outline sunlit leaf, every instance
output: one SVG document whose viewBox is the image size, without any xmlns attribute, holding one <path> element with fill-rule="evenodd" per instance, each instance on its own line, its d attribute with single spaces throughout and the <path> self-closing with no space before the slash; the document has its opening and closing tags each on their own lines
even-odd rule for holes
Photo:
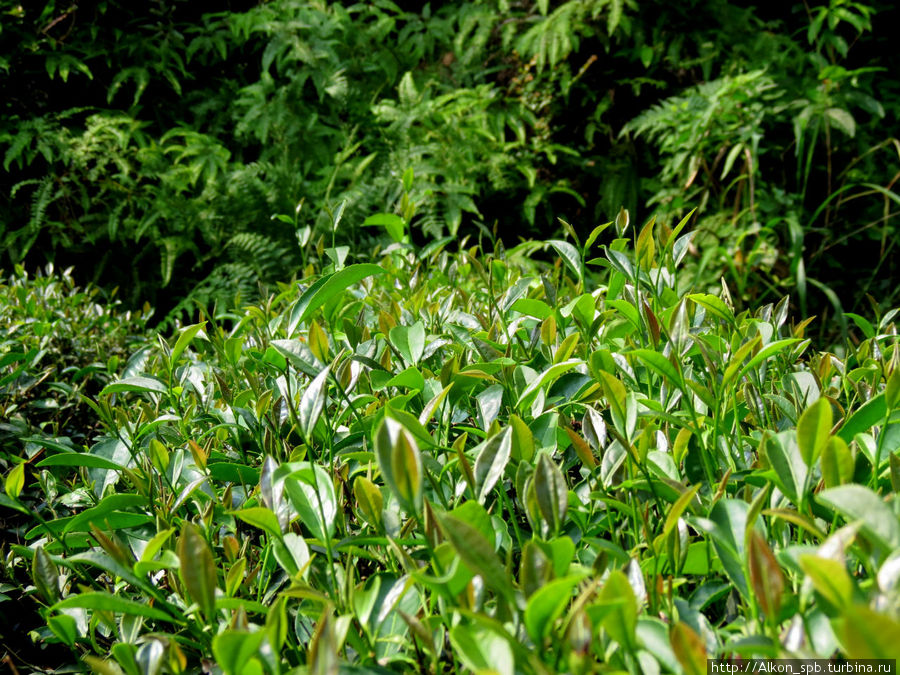
<svg viewBox="0 0 900 675">
<path fill-rule="evenodd" d="M 797 439 L 801 457 L 808 467 L 812 467 L 818 459 L 829 440 L 832 424 L 832 410 L 828 399 L 822 397 L 807 408 L 800 417 L 797 424 Z"/>
<path fill-rule="evenodd" d="M 291 309 L 287 326 L 288 337 L 294 335 L 297 326 L 308 318 L 331 298 L 369 276 L 385 274 L 385 270 L 378 265 L 370 263 L 362 263 L 348 266 L 341 270 L 321 277 L 303 293 Z"/>
</svg>

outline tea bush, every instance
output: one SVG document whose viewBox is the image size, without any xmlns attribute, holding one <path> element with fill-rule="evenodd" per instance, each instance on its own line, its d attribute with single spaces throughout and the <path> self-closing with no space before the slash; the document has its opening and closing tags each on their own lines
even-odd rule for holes
<svg viewBox="0 0 900 675">
<path fill-rule="evenodd" d="M 796 656 L 896 658 L 900 627 L 900 512 L 895 494 L 900 484 L 900 361 L 894 311 L 858 323 L 865 338 L 839 352 L 813 352 L 808 333 L 813 318 L 791 319 L 788 300 L 737 312 L 728 289 L 696 293 L 682 271 L 694 233 L 650 221 L 636 233 L 624 215 L 586 236 L 524 243 L 509 249 L 487 237 L 415 247 L 401 240 L 361 260 L 338 248 L 308 259 L 311 273 L 253 305 L 207 314 L 146 346 L 126 373 L 86 399 L 98 427 L 80 447 L 47 443 L 38 456 L 20 452 L 7 474 L 0 505 L 18 518 L 3 548 L 3 612 L 37 606 L 40 616 L 27 638 L 39 647 L 64 646 L 49 667 L 84 665 L 99 673 L 177 673 L 216 668 L 227 674 L 315 672 L 703 673 L 707 657 Z"/>
</svg>

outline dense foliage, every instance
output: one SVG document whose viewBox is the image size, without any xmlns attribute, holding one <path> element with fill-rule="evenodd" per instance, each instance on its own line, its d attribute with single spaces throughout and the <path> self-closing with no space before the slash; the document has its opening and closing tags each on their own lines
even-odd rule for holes
<svg viewBox="0 0 900 675">
<path fill-rule="evenodd" d="M 869 311 L 865 293 L 877 298 L 882 310 L 895 303 L 897 142 L 888 131 L 896 126 L 898 60 L 892 41 L 899 14 L 893 2 L 833 0 L 763 9 L 723 0 L 636 3 L 632 0 L 485 0 L 434 5 L 231 0 L 213 3 L 182 0 L 142 3 L 1 0 L 0 10 L 1 141 L 5 146 L 0 174 L 0 264 L 93 261 L 76 272 L 81 278 L 118 286 L 135 308 L 148 299 L 166 313 L 215 298 L 256 297 L 258 279 L 272 284 L 303 265 L 301 247 L 323 235 L 362 250 L 373 244 L 364 219 L 386 209 L 402 219 L 416 240 L 495 229 L 509 246 L 522 234 L 543 238 L 559 228 L 558 217 L 586 228 L 615 216 L 623 205 L 642 222 L 652 209 L 672 220 L 698 206 L 697 260 L 691 259 L 698 287 L 727 274 L 738 303 L 773 301 L 792 290 L 801 309 L 813 312 Z M 336 234 L 328 231 L 339 208 L 347 214 Z"/>
<path fill-rule="evenodd" d="M 724 0 L 484 0 L 432 4 L 282 0 L 34 2 L 0 1 L 0 266 L 0 572 L 0 662 L 14 672 L 95 672 L 103 675 L 364 673 L 706 673 L 706 657 L 897 657 L 900 634 L 900 404 L 896 204 L 900 144 L 891 134 L 900 101 L 895 3 L 829 0 L 758 7 Z"/>
<path fill-rule="evenodd" d="M 45 437 L 68 437 L 77 445 L 89 440 L 95 428 L 90 408 L 81 400 L 84 395 L 95 396 L 118 374 L 137 345 L 146 340 L 145 327 L 151 313 L 148 307 L 140 317 L 127 312 L 118 312 L 117 304 L 104 299 L 96 286 L 85 292 L 77 288 L 70 269 L 56 274 L 50 266 L 46 273 L 30 277 L 21 267 L 5 282 L 0 283 L 0 454 L 18 454 L 21 441 L 35 434 Z"/>
<path fill-rule="evenodd" d="M 705 673 L 707 655 L 896 657 L 900 630 L 900 416 L 900 359 L 894 311 L 864 323 L 866 338 L 843 354 L 812 351 L 807 320 L 791 320 L 787 298 L 754 311 L 735 311 L 729 292 L 694 292 L 681 273 L 694 233 L 651 222 L 635 233 L 623 217 L 589 234 L 504 248 L 498 241 L 461 241 L 459 251 L 395 244 L 371 260 L 348 264 L 340 250 L 309 258 L 313 274 L 244 309 L 213 315 L 139 347 L 117 379 L 85 399 L 96 425 L 90 438 L 76 445 L 57 426 L 31 431 L 23 453 L 5 449 L 6 478 L 0 504 L 10 543 L 4 544 L 1 609 L 29 639 L 3 640 L 14 666 L 85 664 L 98 673 L 183 673 L 215 666 L 228 675 L 290 672 Z M 4 313 L 6 371 L 16 366 L 31 339 Z M 17 279 L 18 295 L 38 294 L 51 281 Z M 10 387 L 28 375 L 15 371 L 2 380 Z M 62 322 L 47 323 L 47 336 L 67 330 Z"/>
</svg>

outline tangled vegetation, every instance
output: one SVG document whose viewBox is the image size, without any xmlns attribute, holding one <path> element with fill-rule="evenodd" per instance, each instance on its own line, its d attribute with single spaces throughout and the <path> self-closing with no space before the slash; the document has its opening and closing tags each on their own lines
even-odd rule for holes
<svg viewBox="0 0 900 675">
<path fill-rule="evenodd" d="M 182 673 L 213 662 L 227 675 L 300 672 L 705 673 L 706 658 L 733 655 L 895 658 L 900 637 L 900 513 L 895 495 L 900 485 L 900 361 L 894 310 L 865 325 L 866 338 L 844 354 L 812 351 L 807 321 L 790 318 L 787 300 L 738 313 L 725 286 L 717 295 L 695 292 L 680 274 L 694 233 L 651 222 L 634 234 L 623 217 L 590 233 L 504 249 L 497 240 L 463 240 L 456 252 L 439 242 L 424 249 L 396 243 L 367 260 L 353 261 L 346 249 L 307 251 L 314 274 L 284 285 L 261 303 L 218 313 L 140 346 L 100 391 L 83 398 L 95 421 L 91 437 L 76 445 L 55 427 L 28 430 L 23 452 L 4 450 L 5 492 L 0 498 L 10 542 L 3 545 L 3 615 L 33 617 L 26 641 L 5 645 L 12 663 L 84 664 L 99 673 Z M 21 332 L 6 346 L 4 387 L 16 387 L 27 340 Z M 9 610 L 37 606 L 37 614 Z"/>
<path fill-rule="evenodd" d="M 895 2 L 831 0 L 758 9 L 736 0 L 638 1 L 631 0 L 482 0 L 420 6 L 414 3 L 257 0 L 77 3 L 0 0 L 0 75 L 6 95 L 0 98 L 0 265 L 76 265 L 79 279 L 117 287 L 132 308 L 150 301 L 161 320 L 188 317 L 195 304 L 257 298 L 257 282 L 283 282 L 284 268 L 300 269 L 303 243 L 327 237 L 337 209 L 346 210 L 337 243 L 368 251 L 377 232 L 361 226 L 373 213 L 388 211 L 404 218 L 415 241 L 495 230 L 507 246 L 557 235 L 560 217 L 588 230 L 626 208 L 641 223 L 652 215 L 676 221 L 697 207 L 697 245 L 704 253 L 694 266 L 698 289 L 726 276 L 739 306 L 752 307 L 791 294 L 800 313 L 829 314 L 843 328 L 845 311 L 869 313 L 868 293 L 883 311 L 896 304 L 898 143 L 891 135 L 900 98 L 893 30 L 900 20 Z"/>
</svg>

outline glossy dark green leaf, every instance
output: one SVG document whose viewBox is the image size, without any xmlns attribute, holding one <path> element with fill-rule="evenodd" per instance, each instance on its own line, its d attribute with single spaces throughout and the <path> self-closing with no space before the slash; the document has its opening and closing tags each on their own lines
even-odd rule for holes
<svg viewBox="0 0 900 675">
<path fill-rule="evenodd" d="M 470 525 L 480 532 L 487 541 L 493 544 L 496 542 L 496 534 L 491 516 L 485 508 L 479 502 L 472 500 L 467 500 L 449 512 L 449 514 L 462 521 Z"/>
<path fill-rule="evenodd" d="M 882 393 L 869 400 L 848 417 L 837 433 L 847 444 L 851 443 L 856 435 L 868 431 L 871 427 L 884 421 L 887 410 L 884 394 Z"/>
<path fill-rule="evenodd" d="M 635 356 L 649 368 L 666 379 L 679 388 L 683 388 L 683 386 L 680 375 L 671 361 L 658 352 L 644 349 L 638 349 L 630 352 Z"/>
<path fill-rule="evenodd" d="M 41 598 L 48 604 L 52 604 L 58 601 L 60 596 L 59 587 L 59 570 L 42 546 L 38 546 L 35 550 L 31 568 L 31 574 L 33 582 Z"/>
<path fill-rule="evenodd" d="M 291 576 L 301 573 L 305 577 L 305 571 L 310 560 L 310 552 L 306 541 L 298 535 L 292 532 L 287 532 L 280 541 L 272 541 L 273 551 L 276 559 L 283 569 Z"/>
<path fill-rule="evenodd" d="M 285 358 L 286 362 L 293 366 L 296 370 L 314 378 L 321 372 L 321 366 L 317 362 L 315 357 L 312 353 L 307 344 L 295 339 L 288 340 L 272 340 L 271 347 Z"/>
<path fill-rule="evenodd" d="M 797 338 L 789 338 L 773 342 L 767 345 L 760 350 L 753 356 L 749 360 L 740 370 L 735 377 L 735 381 L 740 382 L 743 377 L 749 372 L 758 366 L 764 361 L 782 351 L 802 341 Z"/>
<path fill-rule="evenodd" d="M 710 522 L 713 526 L 709 533 L 712 538 L 715 551 L 728 577 L 744 597 L 748 597 L 749 589 L 744 573 L 743 558 L 747 515 L 750 507 L 745 501 L 734 499 L 722 499 L 715 504 L 709 515 Z"/>
<path fill-rule="evenodd" d="M 579 359 L 572 359 L 554 364 L 538 375 L 534 379 L 521 393 L 516 403 L 516 408 L 522 410 L 531 404 L 541 388 L 548 385 L 554 381 L 562 374 L 571 370 L 584 362 Z"/>
<path fill-rule="evenodd" d="M 490 386 L 478 393 L 475 397 L 476 404 L 478 411 L 479 422 L 482 430 L 487 431 L 491 425 L 498 417 L 502 403 L 503 393 L 503 387 L 498 384 Z"/>
<path fill-rule="evenodd" d="M 553 577 L 554 572 L 552 562 L 543 548 L 535 541 L 528 541 L 523 545 L 519 574 L 520 584 L 525 593 L 526 597 L 530 597 L 549 582 Z"/>
<path fill-rule="evenodd" d="M 65 614 L 58 614 L 47 618 L 47 625 L 56 637 L 57 636 L 64 644 L 73 648 L 78 637 L 78 628 L 76 620 L 72 616 Z"/>
<path fill-rule="evenodd" d="M 800 453 L 795 433 L 789 432 L 782 432 L 776 435 L 768 437 L 765 442 L 765 453 L 772 468 L 775 472 L 778 486 L 787 497 L 797 505 L 802 502 L 804 489 L 807 485 L 807 477 L 809 470 Z"/>
<path fill-rule="evenodd" d="M 423 424 L 418 420 L 416 416 L 405 410 L 396 409 L 389 401 L 385 406 L 385 416 L 399 422 L 402 427 L 406 429 L 420 446 L 431 447 L 437 446 L 435 441 Z"/>
<path fill-rule="evenodd" d="M 452 382 L 448 384 L 427 403 L 420 414 L 418 420 L 420 425 L 424 425 L 427 424 L 446 398 L 453 386 Z"/>
<path fill-rule="evenodd" d="M 123 509 L 143 506 L 147 504 L 146 498 L 136 494 L 110 494 L 95 506 L 80 513 L 67 522 L 62 531 L 66 533 L 76 531 L 87 531 L 92 523 L 97 527 L 103 527 L 107 521 L 113 528 L 117 523 L 112 514 L 119 512 Z M 147 514 L 127 514 L 142 519 Z M 123 524 L 128 519 L 119 519 L 117 524 Z"/>
</svg>

